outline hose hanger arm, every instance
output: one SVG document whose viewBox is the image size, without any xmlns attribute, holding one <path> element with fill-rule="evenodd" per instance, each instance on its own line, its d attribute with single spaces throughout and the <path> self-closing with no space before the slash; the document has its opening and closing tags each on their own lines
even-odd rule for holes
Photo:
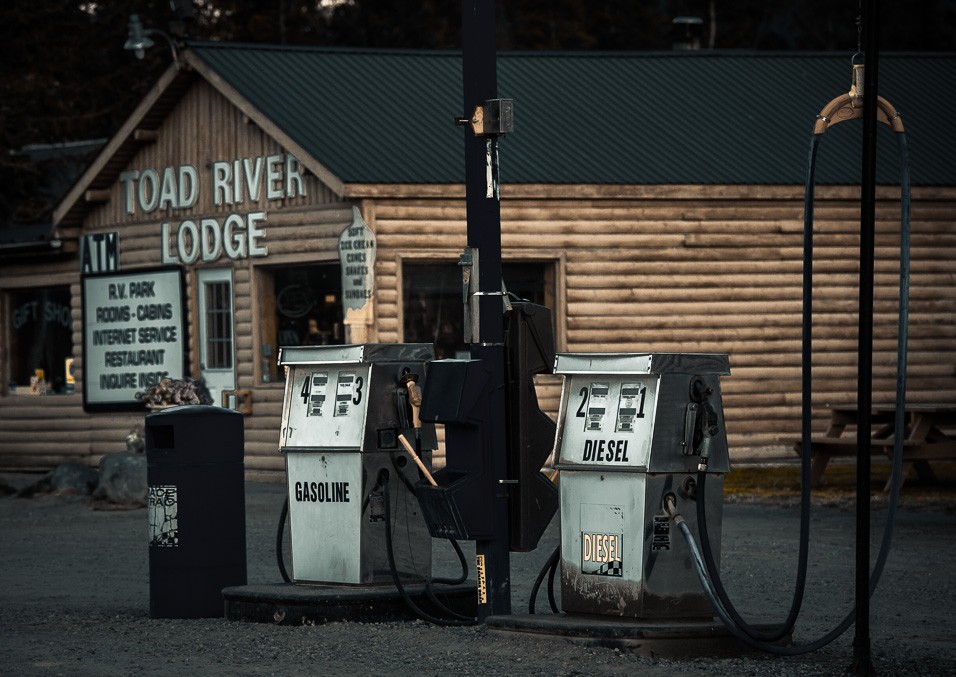
<svg viewBox="0 0 956 677">
<path fill-rule="evenodd" d="M 824 134 L 829 127 L 845 121 L 863 118 L 864 109 L 858 98 L 849 93 L 835 97 L 818 113 L 813 134 L 818 135 Z M 877 121 L 892 127 L 892 132 L 901 133 L 905 131 L 901 116 L 889 102 L 882 97 L 877 97 Z"/>
</svg>

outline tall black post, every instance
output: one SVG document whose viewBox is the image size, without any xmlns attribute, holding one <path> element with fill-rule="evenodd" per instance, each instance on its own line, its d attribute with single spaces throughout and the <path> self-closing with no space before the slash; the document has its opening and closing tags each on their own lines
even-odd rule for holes
<svg viewBox="0 0 956 677">
<path fill-rule="evenodd" d="M 479 341 L 471 345 L 471 357 L 483 360 L 491 375 L 489 408 L 494 413 L 485 440 L 494 484 L 487 508 L 492 513 L 494 537 L 476 542 L 478 562 L 479 590 L 478 618 L 483 621 L 489 615 L 511 614 L 509 533 L 508 529 L 508 486 L 498 481 L 507 478 L 505 387 L 504 319 L 501 292 L 502 284 L 500 206 L 497 189 L 489 191 L 486 178 L 487 162 L 496 162 L 496 139 L 478 138 L 465 126 L 465 139 L 467 234 L 467 245 L 478 250 L 478 296 L 471 301 L 479 304 Z M 476 106 L 497 96 L 494 0 L 462 0 L 462 16 L 464 116 L 470 118 Z"/>
<path fill-rule="evenodd" d="M 856 585 L 855 590 L 856 608 L 853 669 L 856 675 L 873 675 L 869 621 L 870 555 L 870 523 L 872 371 L 874 269 L 877 107 L 878 87 L 878 0 L 867 0 L 863 7 L 864 52 L 865 62 L 863 102 L 864 107 L 861 196 L 859 329 L 858 360 L 858 401 L 856 527 Z"/>
</svg>

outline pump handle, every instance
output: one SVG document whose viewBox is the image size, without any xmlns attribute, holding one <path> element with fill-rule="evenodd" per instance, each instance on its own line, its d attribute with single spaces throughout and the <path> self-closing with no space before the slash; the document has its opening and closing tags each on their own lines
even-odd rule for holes
<svg viewBox="0 0 956 677">
<path fill-rule="evenodd" d="M 413 448 L 404 436 L 405 435 L 399 434 L 398 439 L 423 473 L 428 482 L 434 487 L 438 486 L 432 475 L 420 459 Z"/>
</svg>

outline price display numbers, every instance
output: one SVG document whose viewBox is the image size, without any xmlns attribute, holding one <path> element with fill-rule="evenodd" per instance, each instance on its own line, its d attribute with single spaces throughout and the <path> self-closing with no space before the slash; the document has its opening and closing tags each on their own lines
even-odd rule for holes
<svg viewBox="0 0 956 677">
<path fill-rule="evenodd" d="M 307 409 L 306 416 L 322 416 L 323 407 L 326 400 L 326 391 L 329 378 L 327 372 L 312 372 L 304 379 L 302 390 L 300 394 Z"/>
</svg>

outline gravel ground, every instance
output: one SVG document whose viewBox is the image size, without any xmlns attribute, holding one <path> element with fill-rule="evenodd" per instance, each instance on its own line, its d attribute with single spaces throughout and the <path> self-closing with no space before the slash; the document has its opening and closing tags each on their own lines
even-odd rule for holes
<svg viewBox="0 0 956 677">
<path fill-rule="evenodd" d="M 364 624 L 342 623 L 295 627 L 211 620 L 149 620 L 146 511 L 91 511 L 88 498 L 43 495 L 29 499 L 0 497 L 0 675 L 288 675 L 292 674 L 433 675 L 465 674 L 554 675 L 832 675 L 842 673 L 851 665 L 853 629 L 821 651 L 790 659 L 759 654 L 666 660 L 622 650 L 583 646 L 558 639 L 503 634 L 483 628 L 440 628 L 420 622 Z M 893 550 L 871 608 L 872 655 L 879 675 L 956 675 L 956 587 L 951 570 L 956 557 L 956 521 L 950 509 L 901 510 Z M 724 582 L 743 614 L 765 621 L 782 619 L 789 605 L 797 551 L 797 508 L 766 502 L 736 501 L 725 506 L 722 563 Z M 824 506 L 813 509 L 809 591 L 793 639 L 803 643 L 824 634 L 849 612 L 853 594 L 854 515 L 841 507 Z M 272 550 L 276 522 L 284 495 L 284 485 L 252 483 L 247 485 L 247 530 L 249 583 L 272 583 L 280 580 Z M 512 555 L 514 612 L 524 612 L 533 578 L 559 539 L 554 523 L 535 553 Z M 450 548 L 436 544 L 436 575 L 453 573 L 455 560 Z M 885 510 L 874 511 L 874 537 L 881 535 Z M 1 479 L 20 487 L 33 479 L 7 475 Z"/>
</svg>

